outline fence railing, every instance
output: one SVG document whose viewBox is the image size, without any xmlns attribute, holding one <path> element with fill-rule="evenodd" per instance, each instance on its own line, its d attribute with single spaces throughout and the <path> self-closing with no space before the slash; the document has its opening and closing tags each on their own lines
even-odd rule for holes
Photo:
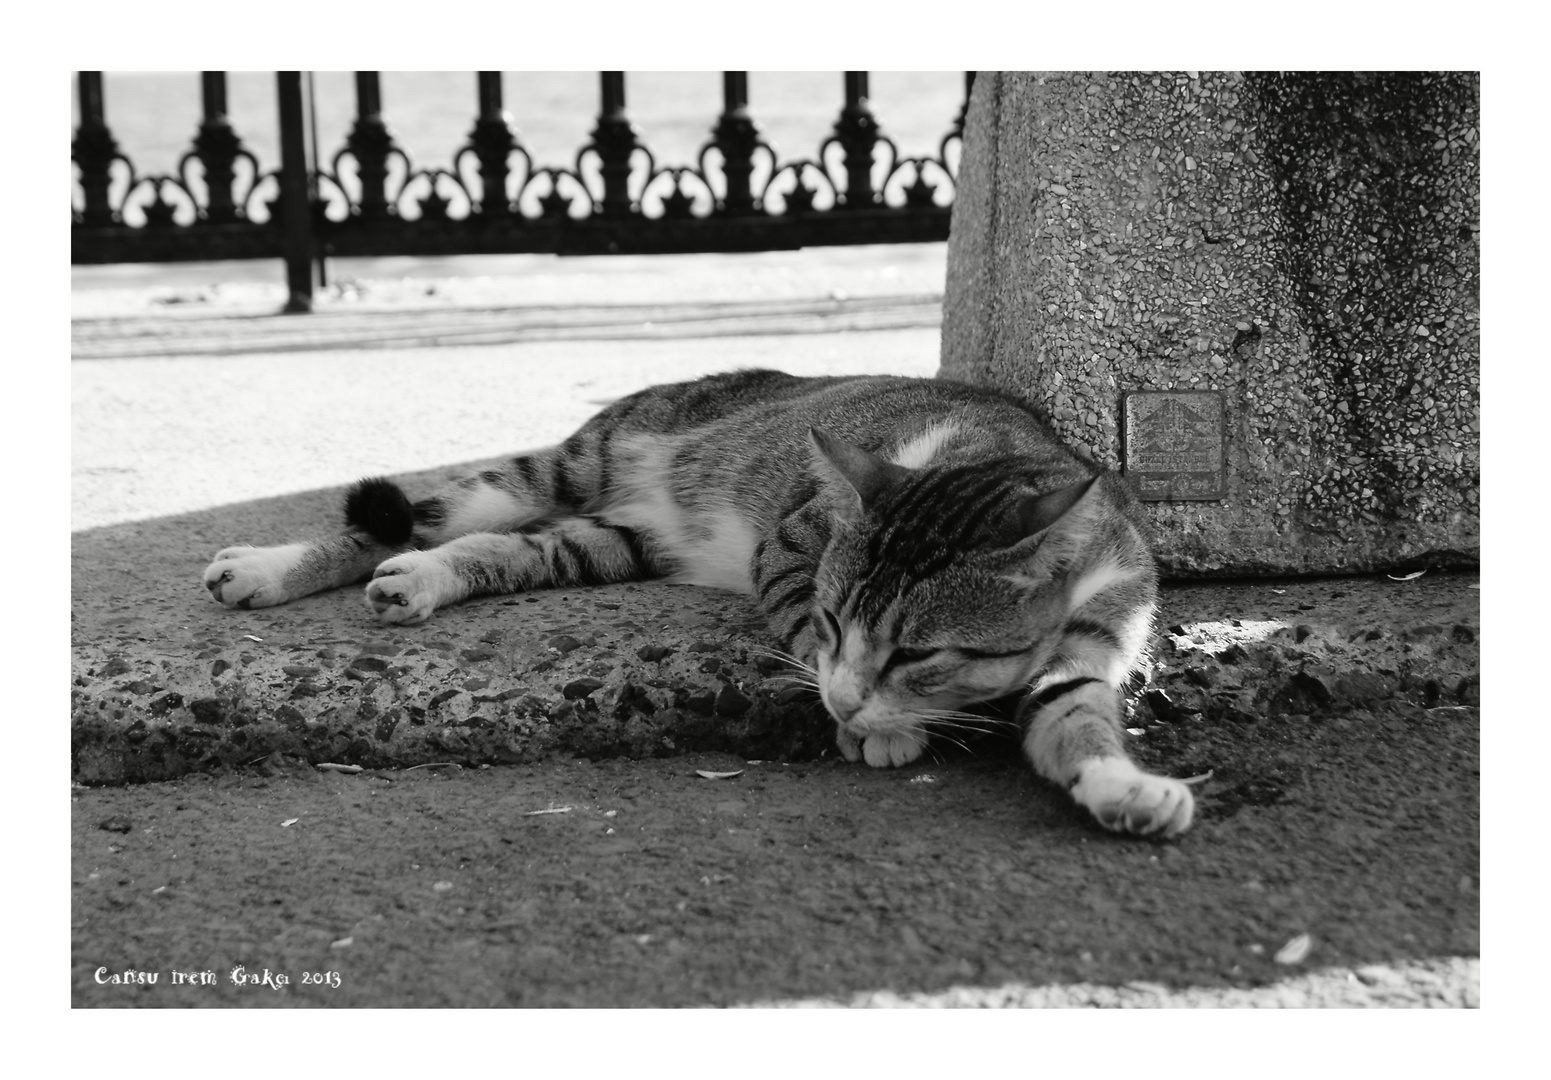
<svg viewBox="0 0 1551 1080">
<path fill-rule="evenodd" d="M 504 104 L 501 72 L 476 72 L 477 108 L 472 129 L 448 166 L 417 166 L 395 139 L 385 119 L 378 72 L 355 73 L 356 117 L 343 145 L 323 159 L 310 144 L 309 81 L 302 72 L 276 72 L 281 162 L 266 168 L 244 144 L 227 116 L 225 72 L 201 72 L 203 116 L 192 145 L 170 173 L 141 173 L 119 148 L 105 120 L 102 72 L 79 72 L 80 125 L 71 148 L 79 182 L 72 210 L 72 263 L 101 263 L 282 257 L 286 260 L 292 311 L 310 308 L 314 266 L 328 257 L 521 253 L 588 254 L 753 251 L 824 245 L 927 241 L 947 238 L 965 109 L 929 153 L 905 156 L 868 106 L 868 73 L 844 72 L 842 108 L 814 156 L 781 161 L 749 109 L 747 72 L 723 73 L 723 108 L 691 164 L 660 164 L 626 110 L 626 73 L 601 72 L 597 124 L 570 164 L 539 165 L 523 143 Z M 965 73 L 966 108 L 974 73 Z"/>
</svg>

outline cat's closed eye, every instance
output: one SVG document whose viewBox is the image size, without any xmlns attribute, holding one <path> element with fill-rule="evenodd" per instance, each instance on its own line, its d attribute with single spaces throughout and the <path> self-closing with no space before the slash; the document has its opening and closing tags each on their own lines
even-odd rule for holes
<svg viewBox="0 0 1551 1080">
<path fill-rule="evenodd" d="M 831 648 L 837 648 L 841 639 L 841 631 L 838 623 L 834 616 L 826 609 L 819 608 L 812 613 L 811 621 L 815 635 L 827 646 Z"/>
<path fill-rule="evenodd" d="M 898 667 L 920 663 L 931 659 L 937 656 L 941 650 L 917 648 L 895 647 L 890 654 L 884 665 L 885 671 Z"/>
</svg>

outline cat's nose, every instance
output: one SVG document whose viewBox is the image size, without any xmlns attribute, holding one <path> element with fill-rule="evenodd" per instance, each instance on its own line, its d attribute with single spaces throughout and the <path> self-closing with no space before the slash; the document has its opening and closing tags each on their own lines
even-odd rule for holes
<svg viewBox="0 0 1551 1080">
<path fill-rule="evenodd" d="M 844 723 L 860 711 L 867 696 L 867 689 L 864 683 L 842 665 L 838 670 L 831 671 L 822 691 L 823 702 L 831 714 L 839 721 Z"/>
<path fill-rule="evenodd" d="M 862 706 L 861 700 L 849 698 L 843 694 L 832 691 L 825 695 L 824 703 L 831 715 L 840 723 L 845 723 L 858 713 Z"/>
</svg>

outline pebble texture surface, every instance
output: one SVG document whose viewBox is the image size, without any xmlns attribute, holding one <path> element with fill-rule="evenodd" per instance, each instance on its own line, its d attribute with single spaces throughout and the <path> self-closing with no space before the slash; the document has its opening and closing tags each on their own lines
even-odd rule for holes
<svg viewBox="0 0 1551 1080">
<path fill-rule="evenodd" d="M 1045 408 L 1060 433 L 1107 466 L 1121 465 L 1120 395 L 1132 390 L 1218 390 L 1227 398 L 1227 492 L 1222 502 L 1147 503 L 1155 547 L 1165 570 L 1184 575 L 1350 571 L 1471 564 L 1479 559 L 1479 79 L 1474 73 L 1288 74 L 1184 73 L 982 73 L 974 85 L 948 257 L 940 375 L 1014 390 Z"/>
<path fill-rule="evenodd" d="M 725 751 L 756 759 L 809 760 L 833 754 L 833 725 L 816 701 L 796 692 L 768 652 L 763 623 L 749 598 L 715 590 L 644 583 L 483 598 L 440 611 L 420 627 L 381 627 L 354 586 L 266 610 L 227 610 L 208 597 L 199 576 L 210 556 L 239 536 L 261 545 L 330 532 L 342 492 L 330 489 L 74 533 L 72 545 L 71 741 L 73 779 L 89 784 L 155 781 L 287 753 L 310 762 L 400 768 L 430 763 L 499 764 L 536 761 L 549 755 L 647 758 L 691 751 Z M 1335 705 L 1404 700 L 1435 709 L 1479 706 L 1479 595 L 1472 575 L 1430 574 L 1405 582 L 1385 578 L 1203 584 L 1166 589 L 1154 646 L 1157 664 L 1131 700 L 1131 733 L 1206 747 L 1215 731 L 1231 741 L 1235 725 L 1264 715 L 1301 716 Z M 474 465 L 404 477 L 406 489 L 419 490 Z"/>
<path fill-rule="evenodd" d="M 371 616 L 359 585 L 249 612 L 223 609 L 206 594 L 198 576 L 209 557 L 235 534 L 261 544 L 332 532 L 342 491 L 331 490 L 77 533 L 72 552 L 72 746 L 75 778 L 84 782 L 137 782 L 165 779 L 205 768 L 246 763 L 279 750 L 305 759 L 367 766 L 533 761 L 553 751 L 604 758 L 737 748 L 764 756 L 812 756 L 830 740 L 830 722 L 805 704 L 790 705 L 777 663 L 760 653 L 760 623 L 750 606 L 711 590 L 643 584 L 487 598 L 439 612 L 419 627 L 383 627 Z M 423 490 L 459 469 L 406 477 L 411 490 Z"/>
</svg>

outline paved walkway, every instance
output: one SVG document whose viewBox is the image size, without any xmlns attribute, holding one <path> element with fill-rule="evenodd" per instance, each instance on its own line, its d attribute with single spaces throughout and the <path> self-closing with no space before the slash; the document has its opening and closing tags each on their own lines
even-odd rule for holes
<svg viewBox="0 0 1551 1080">
<path fill-rule="evenodd" d="M 277 316 L 285 295 L 279 283 L 202 281 L 190 267 L 168 267 L 165 285 L 121 267 L 77 268 L 72 339 L 72 524 L 78 530 L 345 484 L 362 475 L 411 472 L 497 456 L 558 442 L 608 401 L 646 386 L 739 367 L 775 366 L 799 374 L 878 372 L 930 375 L 937 369 L 943 244 L 751 255 L 567 260 L 540 256 L 459 261 L 464 277 L 357 276 L 402 273 L 401 260 L 341 261 L 311 316 Z M 263 264 L 208 264 L 204 273 L 256 275 Z"/>
<path fill-rule="evenodd" d="M 276 543 L 333 529 L 341 487 L 363 474 L 399 474 L 412 494 L 494 457 L 560 440 L 603 403 L 643 386 L 741 366 L 773 366 L 796 373 L 879 372 L 931 375 L 936 369 L 942 245 L 729 257 L 507 262 L 500 277 L 470 259 L 459 277 L 407 278 L 388 262 L 340 268 L 313 316 L 275 316 L 284 295 L 252 265 L 218 285 L 211 268 L 175 268 L 163 285 L 134 279 L 126 268 L 76 271 L 72 380 L 72 746 L 74 778 L 90 784 L 164 779 L 281 753 L 392 770 L 428 762 L 532 762 L 554 752 L 605 757 L 700 751 L 763 759 L 818 756 L 828 745 L 828 722 L 791 708 L 768 681 L 758 618 L 744 599 L 703 589 L 636 585 L 475 601 L 410 630 L 378 628 L 355 588 L 263 611 L 224 611 L 207 596 L 198 575 L 214 551 L 233 542 Z M 1404 582 L 1382 578 L 1198 584 L 1170 589 L 1165 596 L 1157 672 L 1136 722 L 1148 732 L 1189 718 L 1231 724 L 1234 717 L 1367 708 L 1381 701 L 1474 714 L 1479 701 L 1478 596 L 1473 575 L 1432 575 Z"/>
</svg>

